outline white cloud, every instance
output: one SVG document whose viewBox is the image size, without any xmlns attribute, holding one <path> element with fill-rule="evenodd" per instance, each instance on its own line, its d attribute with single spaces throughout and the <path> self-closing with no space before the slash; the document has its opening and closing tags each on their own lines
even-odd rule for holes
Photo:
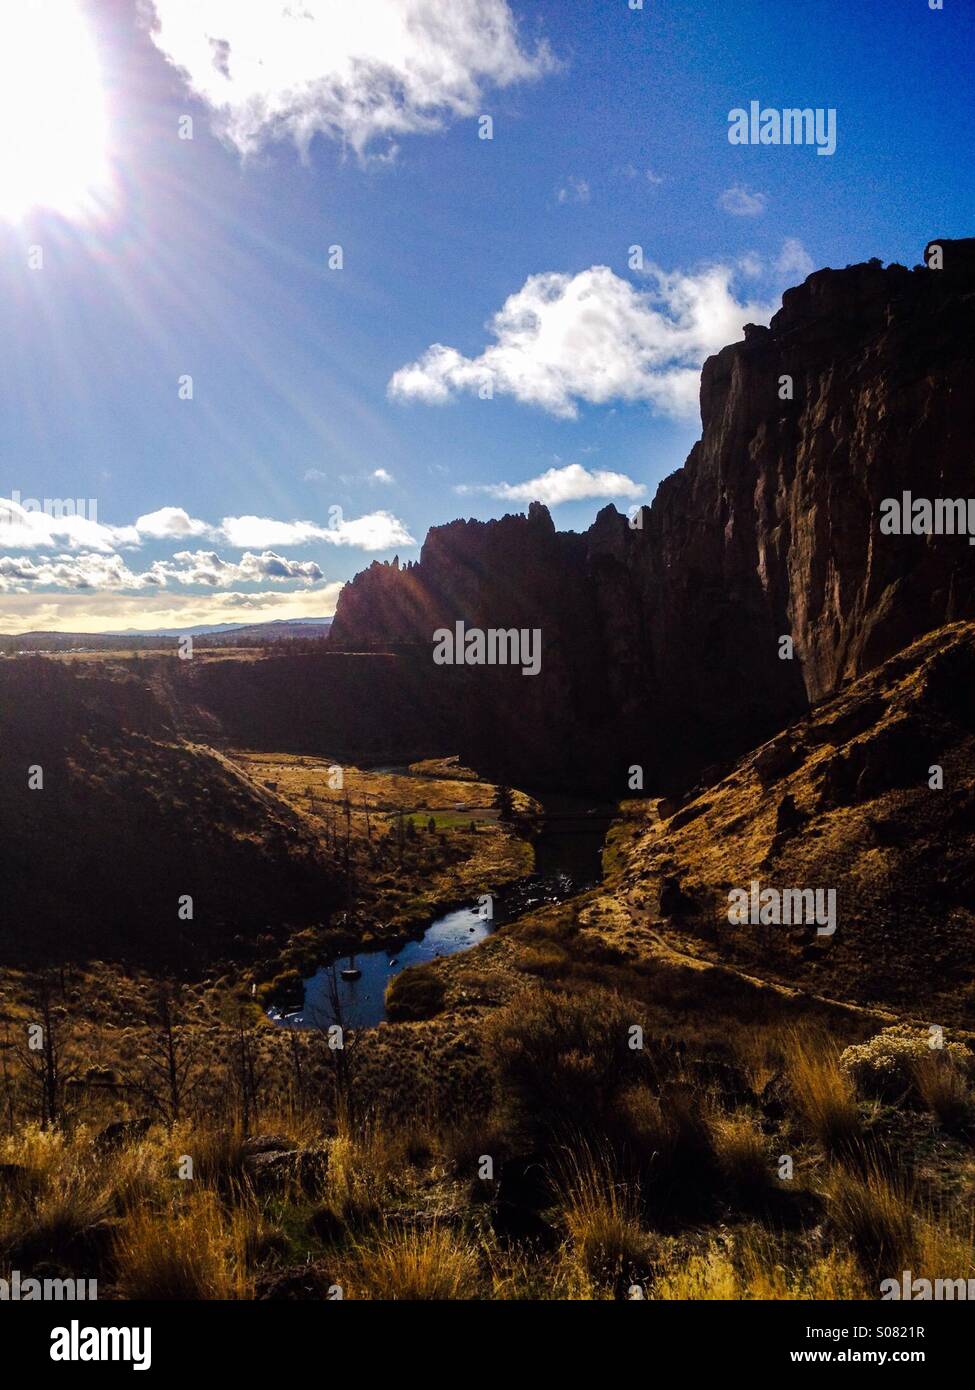
<svg viewBox="0 0 975 1390">
<path fill-rule="evenodd" d="M 236 548 L 288 547 L 317 543 L 356 547 L 372 551 L 416 544 L 403 522 L 387 511 L 380 510 L 348 520 L 339 514 L 333 524 L 325 525 L 310 521 L 281 521 L 249 515 L 224 517 L 218 526 L 192 517 L 182 507 L 166 506 L 139 517 L 133 526 L 111 527 L 77 515 L 57 516 L 41 510 L 29 510 L 10 500 L 0 498 L 0 550 L 19 551 L 59 547 L 111 555 L 119 548 L 133 549 L 148 541 L 184 541 L 204 538 Z M 392 482 L 392 476 L 380 468 L 371 476 L 381 482 Z"/>
<path fill-rule="evenodd" d="M 590 202 L 591 192 L 590 187 L 587 181 L 570 175 L 565 186 L 561 187 L 558 193 L 558 199 L 559 203 L 573 202 L 586 203 Z"/>
<path fill-rule="evenodd" d="M 297 582 L 309 584 L 321 581 L 325 577 L 319 565 L 313 561 L 297 561 L 284 558 L 269 550 L 257 555 L 246 551 L 238 562 L 223 560 L 215 551 L 176 552 L 170 561 L 157 562 L 145 573 L 150 580 L 164 584 L 173 581 L 183 584 L 206 585 L 211 587 L 242 582 Z"/>
<path fill-rule="evenodd" d="M 753 217 L 763 214 L 768 205 L 768 195 L 758 191 L 752 192 L 741 185 L 735 185 L 725 190 L 719 195 L 718 204 L 723 210 L 734 216 Z"/>
<path fill-rule="evenodd" d="M 135 528 L 142 537 L 159 540 L 164 539 L 186 539 L 212 535 L 211 528 L 204 522 L 190 517 L 183 508 L 167 506 L 139 517 L 135 523 Z"/>
<path fill-rule="evenodd" d="M 639 175 L 639 171 L 631 162 L 618 168 L 617 172 L 623 177 L 630 180 L 636 179 Z M 664 178 L 658 175 L 654 170 L 647 168 L 644 172 L 644 176 L 647 182 L 655 186 L 660 185 L 664 182 Z"/>
<path fill-rule="evenodd" d="M 325 526 L 305 521 L 283 522 L 255 516 L 225 517 L 219 529 L 219 536 L 225 543 L 235 547 L 295 546 L 314 542 L 355 547 L 368 551 L 379 551 L 401 546 L 414 546 L 416 542 L 402 522 L 388 511 L 380 510 L 349 520 L 339 516 L 334 525 Z"/>
<path fill-rule="evenodd" d="M 299 546 L 326 540 L 330 534 L 334 537 L 333 529 L 310 521 L 285 522 L 253 515 L 224 517 L 218 530 L 224 543 L 236 548 L 278 546 Z"/>
<path fill-rule="evenodd" d="M 280 0 L 151 0 L 156 16 L 151 38 L 168 60 L 182 72 L 190 89 L 214 110 L 218 133 L 244 155 L 256 152 L 269 141 L 290 137 L 304 153 L 316 132 L 349 145 L 361 158 L 375 140 L 390 142 L 405 134 L 438 131 L 451 119 L 470 117 L 482 111 L 484 90 L 533 79 L 556 66 L 544 44 L 531 51 L 521 41 L 507 0 L 302 0 L 287 4 Z"/>
<path fill-rule="evenodd" d="M 386 469 L 379 467 L 371 475 L 371 480 L 388 485 L 394 482 L 393 476 Z"/>
<path fill-rule="evenodd" d="M 0 556 L 0 592 L 25 592 L 38 585 L 74 590 L 138 587 L 138 577 L 131 572 L 121 556 L 82 552 L 78 554 L 65 554 L 36 561 L 28 557 Z"/>
<path fill-rule="evenodd" d="M 119 547 L 138 546 L 139 538 L 136 528 L 107 526 L 85 516 L 73 514 L 75 504 L 66 501 L 48 511 L 26 508 L 13 500 L 0 498 L 0 548 L 22 550 L 66 545 L 73 549 L 84 548 L 109 553 Z"/>
<path fill-rule="evenodd" d="M 734 267 L 718 263 L 693 272 L 666 272 L 652 265 L 647 268 L 649 287 L 642 290 L 604 266 L 595 266 L 574 275 L 552 272 L 533 275 L 509 298 L 488 325 L 495 340 L 473 359 L 439 343 L 394 374 L 387 389 L 393 398 L 440 404 L 457 392 L 489 389 L 494 394 L 508 394 L 564 418 L 576 417 L 579 402 L 605 404 L 613 401 L 646 402 L 664 414 L 692 418 L 697 408 L 700 367 L 705 357 L 740 337 L 745 322 L 767 322 L 776 306 L 770 302 L 740 301 L 733 292 Z"/>
<path fill-rule="evenodd" d="M 213 587 L 239 583 L 276 583 L 295 582 L 308 585 L 320 582 L 325 577 L 318 563 L 289 560 L 270 551 L 259 554 L 245 553 L 239 561 L 226 561 L 213 551 L 182 551 L 173 555 L 171 559 L 158 561 L 141 571 L 131 569 L 120 556 L 89 552 L 66 554 L 35 561 L 28 557 L 0 556 L 0 593 L 18 593 L 41 587 L 78 591 L 95 590 L 108 591 L 165 588 L 172 584 Z"/>
<path fill-rule="evenodd" d="M 303 481 L 325 481 L 328 477 L 323 471 L 313 468 L 305 471 L 303 477 Z"/>
<path fill-rule="evenodd" d="M 804 278 L 814 270 L 814 263 L 802 244 L 797 238 L 787 238 L 784 243 L 780 254 L 775 263 L 775 271 L 784 277 L 794 276 Z"/>
<path fill-rule="evenodd" d="M 503 500 L 524 501 L 537 500 L 549 505 L 585 499 L 623 497 L 636 498 L 645 493 L 645 487 L 623 474 L 605 470 L 589 470 L 578 464 L 570 464 L 559 468 L 553 467 L 537 477 L 520 484 L 460 485 L 454 489 L 459 494 L 483 493 Z"/>
</svg>

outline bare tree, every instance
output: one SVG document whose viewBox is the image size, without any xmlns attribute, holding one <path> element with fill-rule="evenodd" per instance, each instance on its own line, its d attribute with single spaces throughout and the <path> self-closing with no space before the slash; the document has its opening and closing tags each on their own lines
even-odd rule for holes
<svg viewBox="0 0 975 1390">
<path fill-rule="evenodd" d="M 191 1096 L 202 1079 L 202 1070 L 197 1067 L 192 1045 L 177 1021 L 181 1001 L 179 988 L 165 981 L 159 988 L 156 999 L 157 1015 L 157 1028 L 155 1033 L 156 1051 L 143 1057 L 146 1073 L 129 1084 L 155 1109 L 162 1114 L 170 1126 L 176 1124 L 184 1115 Z"/>
<path fill-rule="evenodd" d="M 356 1114 L 355 1069 L 355 1049 L 361 1033 L 354 1026 L 342 997 L 338 974 L 334 962 L 327 968 L 326 987 L 329 1019 L 316 1019 L 316 1026 L 325 1045 L 332 1082 L 334 1115 L 345 1119 L 350 1124 L 354 1122 Z"/>
<path fill-rule="evenodd" d="M 61 1120 L 63 1111 L 62 1049 L 60 1031 L 62 1011 L 53 1007 L 50 981 L 44 976 L 38 983 L 36 996 L 37 1018 L 27 1025 L 25 1040 L 14 1048 L 24 1068 L 42 1128 L 54 1127 Z"/>
<path fill-rule="evenodd" d="M 245 1135 L 249 1133 L 252 1122 L 256 1119 L 259 1107 L 261 1085 L 264 1078 L 254 1029 L 249 1025 L 247 1008 L 241 1005 L 237 1014 L 229 1060 L 229 1070 L 232 1092 L 236 1097 L 239 1109 L 241 1128 Z"/>
</svg>

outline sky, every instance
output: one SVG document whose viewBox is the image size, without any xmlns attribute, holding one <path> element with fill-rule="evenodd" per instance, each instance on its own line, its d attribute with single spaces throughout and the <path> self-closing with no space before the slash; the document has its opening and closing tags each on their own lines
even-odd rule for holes
<svg viewBox="0 0 975 1390">
<path fill-rule="evenodd" d="M 914 266 L 929 238 L 974 233 L 975 7 L 969 0 L 780 0 L 534 0 L 3 0 L 0 20 L 0 499 L 0 630 L 115 631 L 331 615 L 342 583 L 374 560 L 416 559 L 428 528 L 460 516 L 487 519 L 545 500 L 559 529 L 584 529 L 607 502 L 624 510 L 647 501 L 699 437 L 698 378 L 704 358 L 777 310 L 783 290 L 814 270 L 878 257 Z M 806 107 L 835 122 L 835 151 L 817 143 L 731 143 L 729 114 L 756 101 L 761 111 Z"/>
</svg>

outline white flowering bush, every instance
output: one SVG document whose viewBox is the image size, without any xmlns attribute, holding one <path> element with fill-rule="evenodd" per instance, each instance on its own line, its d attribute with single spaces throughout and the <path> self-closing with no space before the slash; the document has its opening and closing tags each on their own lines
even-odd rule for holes
<svg viewBox="0 0 975 1390">
<path fill-rule="evenodd" d="M 927 1029 L 907 1024 L 898 1024 L 884 1029 L 865 1043 L 852 1045 L 844 1050 L 840 1058 L 841 1067 L 854 1083 L 861 1096 L 895 1101 L 916 1092 L 918 1065 L 952 1067 L 966 1076 L 972 1072 L 973 1056 L 962 1043 L 944 1041 L 940 1047 L 931 1047 L 932 1036 Z"/>
</svg>

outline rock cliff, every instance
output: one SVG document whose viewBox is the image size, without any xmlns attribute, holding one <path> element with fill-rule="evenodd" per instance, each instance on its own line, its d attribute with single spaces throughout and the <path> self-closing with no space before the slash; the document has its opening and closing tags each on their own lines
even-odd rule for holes
<svg viewBox="0 0 975 1390">
<path fill-rule="evenodd" d="M 462 619 L 470 626 L 539 628 L 543 645 L 542 673 L 536 679 L 496 667 L 428 668 L 432 703 L 447 695 L 465 758 L 515 758 L 542 780 L 595 783 L 624 792 L 628 766 L 640 763 L 649 785 L 687 782 L 706 764 L 736 756 L 927 631 L 975 614 L 975 550 L 965 535 L 881 534 L 880 507 L 885 498 L 957 499 L 972 494 L 972 443 L 975 438 L 975 239 L 929 243 L 922 267 L 869 263 L 817 272 L 786 294 L 768 329 L 748 325 L 744 339 L 705 361 L 701 383 L 702 434 L 683 467 L 662 482 L 651 505 L 628 519 L 607 506 L 584 535 L 556 531 L 544 506 L 492 522 L 458 521 L 431 530 L 416 564 L 374 564 L 343 589 L 332 631 L 333 649 L 428 648 L 435 628 Z M 934 245 L 942 247 L 942 269 L 930 269 Z M 792 639 L 792 658 L 783 657 L 783 637 Z"/>
</svg>

